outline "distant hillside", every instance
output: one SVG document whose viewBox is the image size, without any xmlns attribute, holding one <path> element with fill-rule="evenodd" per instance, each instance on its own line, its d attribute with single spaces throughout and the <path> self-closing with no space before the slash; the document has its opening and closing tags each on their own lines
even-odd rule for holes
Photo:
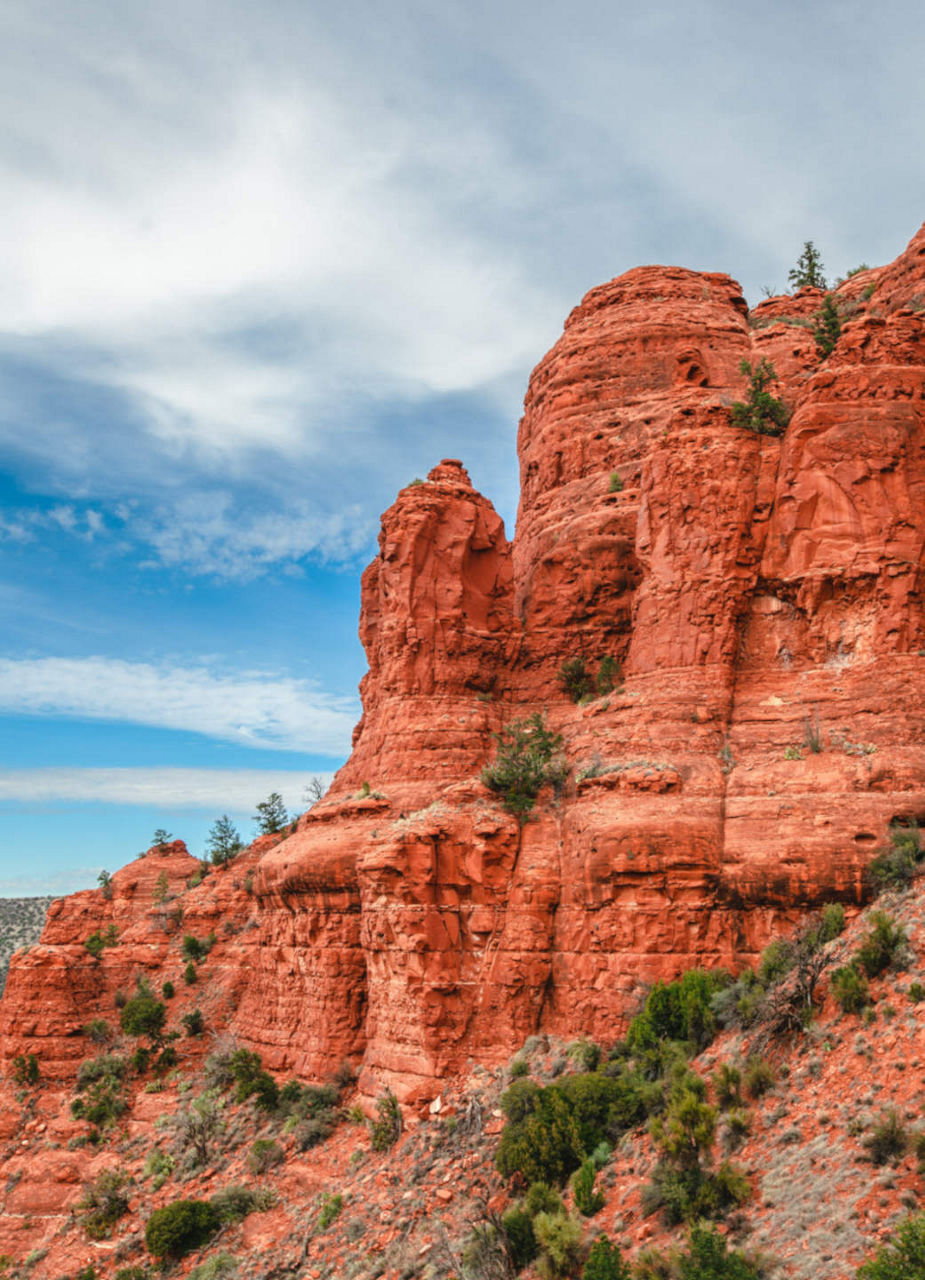
<svg viewBox="0 0 925 1280">
<path fill-rule="evenodd" d="M 0 898 L 0 993 L 4 990 L 10 958 L 14 951 L 37 941 L 43 929 L 48 906 L 54 900 L 53 896 L 23 898 Z"/>
</svg>

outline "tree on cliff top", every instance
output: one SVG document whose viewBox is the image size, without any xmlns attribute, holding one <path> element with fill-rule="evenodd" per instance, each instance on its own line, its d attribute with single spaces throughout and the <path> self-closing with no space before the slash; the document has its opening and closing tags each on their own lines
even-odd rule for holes
<svg viewBox="0 0 925 1280">
<path fill-rule="evenodd" d="M 206 851 L 213 864 L 222 865 L 231 860 L 243 847 L 239 832 L 227 814 L 223 814 L 213 825 L 210 829 L 206 846 Z"/>
<path fill-rule="evenodd" d="M 257 811 L 253 818 L 258 824 L 258 835 L 273 834 L 282 830 L 290 821 L 281 795 L 274 791 L 267 799 L 256 806 Z"/>
<path fill-rule="evenodd" d="M 826 280 L 823 274 L 823 265 L 820 254 L 811 241 L 806 241 L 804 245 L 803 251 L 799 257 L 796 266 L 789 271 L 788 280 L 795 291 L 807 287 L 813 287 L 823 289 L 827 287 Z"/>
</svg>

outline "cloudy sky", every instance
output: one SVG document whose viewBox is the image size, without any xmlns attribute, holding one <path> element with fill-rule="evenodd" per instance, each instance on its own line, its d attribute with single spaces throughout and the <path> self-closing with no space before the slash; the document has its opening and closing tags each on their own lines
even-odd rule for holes
<svg viewBox="0 0 925 1280">
<path fill-rule="evenodd" d="M 642 6 L 591 1 L 310 2 L 0 0 L 0 672 L 0 895 L 69 891 L 126 862 L 163 826 L 200 854 L 210 822 L 227 811 L 249 837 L 255 803 L 276 789 L 297 812 L 307 779 L 332 772 L 347 752 L 364 662 L 356 637 L 359 572 L 373 552 L 379 516 L 401 486 L 445 456 L 459 456 L 511 526 L 516 505 L 515 428 L 528 375 L 586 289 L 642 262 L 731 271 L 754 303 L 765 287 L 782 290 L 804 239 L 813 238 L 831 275 L 896 257 L 924 219 L 922 13 L 911 3 L 667 0 Z"/>
</svg>

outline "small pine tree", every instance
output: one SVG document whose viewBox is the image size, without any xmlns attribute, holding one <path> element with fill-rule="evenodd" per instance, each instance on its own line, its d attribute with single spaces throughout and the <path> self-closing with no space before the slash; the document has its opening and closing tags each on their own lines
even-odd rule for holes
<svg viewBox="0 0 925 1280">
<path fill-rule="evenodd" d="M 112 899 L 113 892 L 111 882 L 111 875 L 107 870 L 103 869 L 99 874 L 98 879 L 98 883 L 102 891 L 103 897 L 108 900 Z"/>
<path fill-rule="evenodd" d="M 262 835 L 278 833 L 290 822 L 281 794 L 273 791 L 267 799 L 256 806 L 257 810 L 254 819 L 258 825 L 258 833 Z"/>
<path fill-rule="evenodd" d="M 826 359 L 834 349 L 841 332 L 841 322 L 834 295 L 828 293 L 825 298 L 819 311 L 814 315 L 811 329 L 820 359 Z"/>
<path fill-rule="evenodd" d="M 213 864 L 220 865 L 226 864 L 239 853 L 243 846 L 238 830 L 227 814 L 223 814 L 211 827 L 208 836 L 206 847 L 206 852 Z"/>
<path fill-rule="evenodd" d="M 162 870 L 156 879 L 153 891 L 153 901 L 159 905 L 164 903 L 168 895 L 169 884 L 166 872 Z"/>
<path fill-rule="evenodd" d="M 779 380 L 773 364 L 763 357 L 754 368 L 746 358 L 740 362 L 739 371 L 749 378 L 748 396 L 746 402 L 733 402 L 731 409 L 733 425 L 745 427 L 759 434 L 779 436 L 787 425 L 789 416 L 782 401 L 773 397 L 767 389 L 769 383 Z"/>
<path fill-rule="evenodd" d="M 154 833 L 152 840 L 152 845 L 158 848 L 162 848 L 173 840 L 173 836 L 163 828 L 158 828 Z"/>
<path fill-rule="evenodd" d="M 788 279 L 794 290 L 810 287 L 826 289 L 826 280 L 823 274 L 823 264 L 819 253 L 812 241 L 807 241 L 799 258 L 795 267 L 788 272 Z"/>
</svg>

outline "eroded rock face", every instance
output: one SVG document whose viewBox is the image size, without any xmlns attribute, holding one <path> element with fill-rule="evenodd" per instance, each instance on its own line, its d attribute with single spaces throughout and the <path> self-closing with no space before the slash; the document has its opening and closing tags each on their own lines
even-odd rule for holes
<svg viewBox="0 0 925 1280">
<path fill-rule="evenodd" d="M 211 957 L 210 1017 L 278 1068 L 321 1077 L 346 1057 L 360 1065 L 367 1095 L 389 1083 L 403 1099 L 425 1098 L 469 1059 L 505 1059 L 534 1031 L 618 1037 L 645 984 L 695 964 L 741 966 L 786 924 L 825 900 L 862 901 L 864 869 L 895 818 L 925 817 L 925 623 L 922 612 L 925 495 L 925 227 L 893 265 L 855 275 L 837 291 L 844 327 L 833 354 L 821 360 L 809 325 L 823 298 L 817 289 L 768 300 L 750 312 L 730 277 L 661 267 L 638 268 L 588 294 L 531 378 L 519 434 L 522 492 L 515 544 L 455 459 L 404 490 L 383 518 L 379 555 L 364 575 L 360 631 L 369 661 L 354 752 L 327 795 L 284 837 L 266 838 L 229 868 L 182 892 L 183 920 L 218 935 Z M 4 1055 L 38 1050 L 66 1075 L 81 1048 L 74 1030 L 142 972 L 173 974 L 179 940 L 163 929 L 148 884 L 162 869 L 185 884 L 191 860 L 176 847 L 115 876 L 113 901 L 82 893 L 54 909 L 41 946 L 15 960 L 0 1015 Z M 542 794 L 533 820 L 521 829 L 478 780 L 500 726 L 539 709 L 562 738 L 570 773 L 563 795 Z M 746 394 L 740 361 L 772 360 L 792 420 L 781 439 L 732 426 L 729 405 Z M 594 672 L 605 655 L 622 663 L 619 686 L 577 707 L 565 697 L 556 675 L 563 660 L 580 654 Z M 94 962 L 82 947 L 86 934 L 114 921 L 121 941 Z"/>
</svg>

